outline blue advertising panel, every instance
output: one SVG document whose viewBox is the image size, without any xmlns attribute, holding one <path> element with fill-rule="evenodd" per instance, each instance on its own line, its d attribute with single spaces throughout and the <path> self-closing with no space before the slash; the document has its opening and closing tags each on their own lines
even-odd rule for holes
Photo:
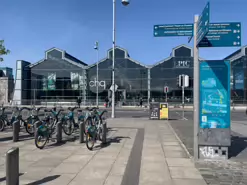
<svg viewBox="0 0 247 185">
<path fill-rule="evenodd" d="M 205 61 L 200 63 L 200 128 L 230 128 L 230 94 L 231 96 L 230 89 L 230 61 L 219 60 L 217 61 Z"/>
</svg>

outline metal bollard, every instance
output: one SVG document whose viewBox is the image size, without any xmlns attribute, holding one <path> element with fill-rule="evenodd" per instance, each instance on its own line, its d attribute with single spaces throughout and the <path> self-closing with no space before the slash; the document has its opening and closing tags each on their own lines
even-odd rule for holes
<svg viewBox="0 0 247 185">
<path fill-rule="evenodd" d="M 6 185 L 19 185 L 19 148 L 15 147 L 7 151 L 6 156 Z"/>
<path fill-rule="evenodd" d="M 57 136 L 56 134 L 57 141 L 55 142 L 60 143 L 62 142 L 62 122 L 58 122 L 56 126 L 56 132 Z"/>
<path fill-rule="evenodd" d="M 106 123 L 103 123 L 102 134 L 103 132 L 102 139 L 102 143 L 105 144 L 106 142 L 106 140 L 107 136 L 106 138 L 107 132 L 107 127 Z"/>
<path fill-rule="evenodd" d="M 36 132 L 39 126 L 43 124 L 42 123 L 41 121 L 36 121 L 34 124 L 34 136 L 36 136 Z"/>
<path fill-rule="evenodd" d="M 84 143 L 84 132 L 85 126 L 84 122 L 81 122 L 79 125 L 79 143 Z"/>
<path fill-rule="evenodd" d="M 13 142 L 17 142 L 19 139 L 20 124 L 20 121 L 18 120 L 14 122 L 13 125 Z"/>
</svg>

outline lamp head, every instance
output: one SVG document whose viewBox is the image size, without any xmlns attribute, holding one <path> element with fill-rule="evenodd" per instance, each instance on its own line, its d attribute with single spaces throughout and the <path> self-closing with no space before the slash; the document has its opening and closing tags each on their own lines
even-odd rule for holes
<svg viewBox="0 0 247 185">
<path fill-rule="evenodd" d="M 122 0 L 122 4 L 125 6 L 129 5 L 130 1 L 131 0 Z"/>
</svg>

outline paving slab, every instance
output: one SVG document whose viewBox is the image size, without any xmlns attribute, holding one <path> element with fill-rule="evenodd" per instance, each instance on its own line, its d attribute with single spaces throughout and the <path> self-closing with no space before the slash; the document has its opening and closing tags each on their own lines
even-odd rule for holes
<svg viewBox="0 0 247 185">
<path fill-rule="evenodd" d="M 173 185 L 207 185 L 205 181 L 204 180 L 200 180 L 188 179 L 173 179 Z"/>
<path fill-rule="evenodd" d="M 192 167 L 169 167 L 170 173 L 171 173 L 171 177 L 174 179 L 178 178 L 179 179 L 203 179 L 200 173 L 196 168 Z"/>
<path fill-rule="evenodd" d="M 181 158 L 166 158 L 167 163 L 169 167 L 181 167 L 179 166 L 184 167 L 194 167 L 194 166 L 193 162 L 189 159 Z"/>
<path fill-rule="evenodd" d="M 122 180 L 123 176 L 119 175 L 112 175 L 112 174 L 108 176 L 104 184 L 105 185 L 121 185 Z"/>
<path fill-rule="evenodd" d="M 67 174 L 73 174 L 77 173 L 82 169 L 84 164 L 75 162 L 64 162 L 62 163 L 52 170 L 52 173 Z"/>
</svg>

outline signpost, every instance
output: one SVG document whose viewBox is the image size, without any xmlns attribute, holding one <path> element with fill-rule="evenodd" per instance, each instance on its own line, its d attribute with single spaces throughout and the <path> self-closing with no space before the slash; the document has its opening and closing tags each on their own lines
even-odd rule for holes
<svg viewBox="0 0 247 185">
<path fill-rule="evenodd" d="M 203 38 L 199 44 L 199 47 L 230 47 L 237 46 L 237 47 L 241 46 L 241 23 L 239 22 L 233 22 L 229 23 L 213 23 L 209 25 L 209 31 L 207 35 Z"/>
<path fill-rule="evenodd" d="M 197 46 L 200 42 L 205 36 L 208 33 L 209 29 L 209 25 L 210 9 L 210 3 L 208 2 L 201 15 L 199 18 L 198 24 L 197 25 L 197 29 L 196 34 L 197 32 L 197 38 L 196 40 Z"/>
<path fill-rule="evenodd" d="M 154 37 L 174 36 L 192 36 L 193 34 L 193 24 L 166 24 L 164 25 L 154 25 Z"/>
<path fill-rule="evenodd" d="M 220 148 L 227 148 L 224 146 L 230 146 L 230 141 L 228 136 L 230 136 L 230 119 L 228 114 L 230 111 L 229 106 L 230 108 L 230 84 L 228 71 L 230 70 L 229 62 L 223 61 L 219 61 L 212 63 L 203 62 L 201 65 L 202 78 L 200 75 L 199 47 L 214 47 L 241 46 L 241 22 L 225 23 L 216 23 L 210 24 L 210 3 L 208 2 L 200 16 L 196 15 L 194 17 L 194 24 L 180 24 L 180 26 L 172 25 L 154 25 L 154 37 L 181 36 L 189 36 L 189 43 L 193 36 L 194 37 L 193 58 L 194 56 L 193 81 L 193 96 L 194 100 L 193 105 L 194 119 L 194 159 L 197 160 L 199 156 L 199 148 L 201 152 L 200 154 L 205 154 L 205 151 L 213 151 L 213 156 L 220 155 L 224 156 L 225 151 L 221 154 L 214 152 L 214 149 L 218 151 L 224 151 Z M 208 80 L 200 84 L 200 79 L 205 78 L 203 77 L 211 79 L 211 85 L 216 84 L 214 89 L 210 88 L 206 89 L 205 86 Z M 210 96 L 211 100 L 203 100 L 204 93 L 208 93 L 211 92 L 215 92 Z M 184 87 L 185 80 L 181 83 L 180 75 L 177 80 L 178 85 Z M 217 79 L 219 82 L 219 77 L 226 81 L 217 84 Z M 203 67 L 208 68 L 208 71 L 203 71 Z M 200 123 L 200 134 L 198 128 Z M 215 79 L 216 83 L 214 83 L 212 79 Z M 210 127 L 212 130 L 207 131 Z M 218 99 L 213 97 L 216 95 Z M 213 105 L 217 103 L 217 107 Z M 211 101 L 217 101 L 214 103 Z M 200 89 L 201 91 L 201 97 L 200 94 Z M 208 140 L 206 141 L 206 136 Z"/>
<path fill-rule="evenodd" d="M 167 101 L 167 94 L 169 91 L 169 87 L 167 86 L 164 87 L 164 92 L 166 95 L 166 103 Z"/>
</svg>

